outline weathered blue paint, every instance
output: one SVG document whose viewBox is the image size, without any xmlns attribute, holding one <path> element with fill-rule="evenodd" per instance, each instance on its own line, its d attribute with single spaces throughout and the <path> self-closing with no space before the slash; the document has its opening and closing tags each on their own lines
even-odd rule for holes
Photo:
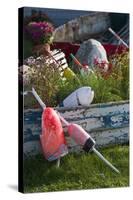
<svg viewBox="0 0 133 200">
<path fill-rule="evenodd" d="M 97 119 L 102 122 L 102 126 L 99 128 L 105 129 L 103 128 L 108 128 L 112 129 L 115 128 L 119 128 L 127 126 L 129 126 L 129 113 L 124 114 L 126 115 L 118 114 L 120 115 L 113 115 L 113 114 L 101 117 L 97 117 L 93 116 L 89 117 L 79 118 L 71 119 L 71 122 L 76 121 L 82 120 L 86 120 L 93 119 L 93 118 Z M 24 116 L 24 122 L 25 126 L 28 124 L 33 124 L 38 126 L 38 130 L 37 131 L 38 135 L 33 135 L 32 134 L 32 130 L 30 128 L 26 129 L 24 133 L 26 137 L 24 138 L 24 142 L 32 140 L 35 140 L 39 138 L 38 136 L 39 134 L 40 136 L 41 130 L 41 112 L 37 113 L 33 112 L 33 113 L 31 112 L 28 117 L 28 112 L 26 115 L 26 120 Z M 116 116 L 115 117 L 119 116 L 119 118 L 122 118 L 118 121 L 120 122 L 116 121 L 117 122 L 112 121 L 112 117 Z M 66 120 L 70 122 L 70 119 L 66 119 Z M 37 116 L 39 115 L 40 117 Z"/>
<path fill-rule="evenodd" d="M 62 113 L 67 111 L 79 109 L 83 109 L 84 107 L 84 109 L 89 108 L 99 108 L 100 109 L 101 108 L 112 107 L 116 105 L 116 106 L 119 105 L 123 105 L 128 104 L 129 107 L 129 100 L 124 100 L 126 101 L 112 102 L 105 103 L 91 104 L 90 106 L 86 107 L 81 106 L 70 108 L 72 107 L 59 107 L 55 109 L 62 112 Z"/>
<path fill-rule="evenodd" d="M 32 130 L 30 128 L 26 128 L 28 129 L 24 130 L 24 143 L 30 141 L 34 141 L 39 140 L 39 136 L 41 132 L 41 127 L 40 130 L 38 128 L 38 134 L 37 135 L 33 135 Z"/>
<path fill-rule="evenodd" d="M 129 126 L 129 112 L 127 112 L 127 113 L 123 115 L 124 114 L 119 114 L 115 115 L 117 114 L 113 115 L 113 114 L 105 116 L 102 117 L 103 125 L 103 127 L 108 128 L 118 128 L 122 127 Z M 112 119 L 112 117 L 119 117 L 119 121 L 115 121 L 115 123 Z"/>
<path fill-rule="evenodd" d="M 56 108 L 64 118 L 70 122 L 73 122 L 78 124 L 82 126 L 86 131 L 90 133 L 95 140 L 99 147 L 101 146 L 105 146 L 109 144 L 126 143 L 127 143 L 129 139 L 128 136 L 129 128 L 128 130 L 129 124 L 129 102 L 127 101 L 123 101 L 121 102 L 109 103 L 90 105 L 92 106 L 87 107 L 67 108 L 69 109 L 63 108 Z M 36 149 L 36 148 L 31 149 L 31 142 L 38 142 L 39 140 L 39 136 L 41 133 L 41 120 L 42 110 L 40 109 L 36 109 L 32 110 L 25 110 L 24 113 L 24 145 L 28 146 L 28 141 L 32 152 L 37 150 Z M 72 150 L 76 147 L 76 144 L 71 144 L 73 145 L 70 145 Z M 66 133 L 67 139 L 68 137 Z M 72 142 L 70 139 L 70 143 Z"/>
<path fill-rule="evenodd" d="M 33 124 L 36 123 L 34 124 L 38 123 L 36 124 L 40 123 L 41 119 L 42 110 L 26 110 L 28 111 L 24 112 L 24 123 L 27 124 Z"/>
</svg>

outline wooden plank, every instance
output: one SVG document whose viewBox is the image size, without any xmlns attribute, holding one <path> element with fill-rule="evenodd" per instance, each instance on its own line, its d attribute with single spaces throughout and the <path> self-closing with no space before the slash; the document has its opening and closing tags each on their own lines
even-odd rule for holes
<svg viewBox="0 0 133 200">
<path fill-rule="evenodd" d="M 129 102 L 127 101 L 124 101 L 120 102 L 90 105 L 89 107 L 65 108 L 57 108 L 62 116 L 70 122 L 79 124 L 80 125 L 95 139 L 98 147 L 107 146 L 113 144 L 120 144 L 127 143 L 129 140 L 129 134 L 128 136 L 129 128 Z M 40 152 L 40 149 L 39 136 L 41 132 L 41 116 L 42 110 L 36 109 L 38 110 L 28 110 L 24 111 L 24 154 L 27 155 L 33 155 Z M 69 138 L 67 132 L 66 127 L 64 127 L 65 132 L 70 152 L 75 151 L 80 151 L 81 147 L 76 144 L 73 140 Z"/>
<path fill-rule="evenodd" d="M 123 144 L 125 144 L 129 142 L 129 128 L 127 127 L 123 127 L 125 128 L 113 129 L 103 131 L 89 132 L 89 134 L 93 137 L 96 142 L 96 148 L 106 147 L 110 145 Z M 69 152 L 79 152 L 83 151 L 81 146 L 76 144 L 74 141 L 74 140 L 67 136 L 66 138 L 67 142 L 69 145 Z"/>
<path fill-rule="evenodd" d="M 42 152 L 40 142 L 39 140 L 34 140 L 36 141 L 31 141 L 24 143 L 23 150 L 24 154 L 24 158 L 27 157 L 34 156 L 38 154 L 41 154 Z"/>
<path fill-rule="evenodd" d="M 57 61 L 65 57 L 65 54 L 62 52 L 53 56 Z"/>
<path fill-rule="evenodd" d="M 60 65 L 66 64 L 67 62 L 65 58 L 64 58 L 60 60 L 59 61 Z"/>
<path fill-rule="evenodd" d="M 51 51 L 51 53 L 53 56 L 61 52 L 60 51 L 59 49 L 54 49 L 56 50 Z"/>
<path fill-rule="evenodd" d="M 65 66 L 63 68 L 64 70 L 67 66 L 68 68 L 68 66 L 67 62 L 65 58 L 64 58 L 60 60 L 57 60 L 61 66 Z M 51 64 L 56 62 L 54 59 L 50 58 L 49 57 L 46 61 L 46 63 L 50 63 Z"/>
<path fill-rule="evenodd" d="M 117 104 L 113 105 L 113 104 L 108 106 L 102 105 L 96 105 L 96 107 L 84 108 L 80 108 L 75 110 L 66 111 L 64 112 L 60 110 L 60 112 L 64 118 L 70 122 L 77 123 L 84 127 L 87 131 L 104 128 L 106 129 L 109 128 L 119 128 L 124 126 L 128 126 L 129 122 L 129 104 L 127 103 L 123 104 Z"/>
<path fill-rule="evenodd" d="M 127 127 L 124 128 L 111 130 L 92 132 L 94 133 L 90 132 L 88 133 L 95 139 L 96 143 L 96 148 L 106 147 L 106 146 L 118 144 L 124 144 L 129 142 L 129 128 Z M 37 154 L 42 153 L 41 148 L 40 142 L 39 140 L 39 136 L 36 138 L 32 136 L 31 137 L 29 141 L 24 142 L 24 155 L 27 156 L 33 156 Z M 81 146 L 76 144 L 74 140 L 67 135 L 66 137 L 67 145 L 68 143 L 68 148 L 69 152 L 80 152 L 82 151 L 82 147 Z"/>
<path fill-rule="evenodd" d="M 68 64 L 66 63 L 64 64 L 59 67 L 59 71 L 63 71 L 64 73 L 64 68 L 65 70 L 68 66 Z"/>
<path fill-rule="evenodd" d="M 67 61 L 65 57 L 65 54 L 62 52 L 56 49 L 54 50 L 53 50 L 51 54 L 53 55 L 54 59 L 48 57 L 46 61 L 46 63 L 50 63 L 51 64 L 55 62 L 55 60 L 58 61 L 59 65 L 60 63 L 59 70 L 60 71 L 62 71 L 67 68 L 68 66 Z M 63 72 L 61 74 L 61 76 L 63 76 Z"/>
</svg>

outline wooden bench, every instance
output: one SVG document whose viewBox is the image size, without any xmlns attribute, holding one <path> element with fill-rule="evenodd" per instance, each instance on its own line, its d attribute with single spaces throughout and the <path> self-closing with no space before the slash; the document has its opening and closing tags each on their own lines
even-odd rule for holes
<svg viewBox="0 0 133 200">
<path fill-rule="evenodd" d="M 63 76 L 64 71 L 68 66 L 67 59 L 66 61 L 65 55 L 60 49 L 56 49 L 52 51 L 51 50 L 51 54 L 53 58 L 49 57 L 47 58 L 47 62 L 51 63 L 56 62 L 59 70 L 60 71 L 60 75 Z"/>
<path fill-rule="evenodd" d="M 60 75 L 63 76 L 64 71 L 68 66 L 67 59 L 66 61 L 65 55 L 60 49 L 56 49 L 52 51 L 51 52 L 52 57 L 50 56 L 48 56 L 44 57 L 44 62 L 47 63 L 51 63 L 49 64 L 55 63 L 57 67 L 59 70 Z M 28 83 L 29 76 L 31 72 L 29 69 L 30 69 L 30 68 L 26 62 L 25 64 L 19 67 L 19 71 L 21 82 L 25 83 L 24 84 L 24 85 Z"/>
</svg>

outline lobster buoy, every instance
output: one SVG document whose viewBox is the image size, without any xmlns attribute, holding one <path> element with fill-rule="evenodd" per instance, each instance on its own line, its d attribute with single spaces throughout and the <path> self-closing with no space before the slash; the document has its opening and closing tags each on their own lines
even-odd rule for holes
<svg viewBox="0 0 133 200">
<path fill-rule="evenodd" d="M 80 125 L 72 123 L 68 125 L 68 133 L 73 140 L 78 144 L 84 148 L 82 149 L 86 152 L 90 152 L 92 151 L 102 160 L 111 168 L 117 173 L 120 173 L 118 169 L 114 166 L 107 160 L 104 158 L 102 154 L 98 151 L 97 150 L 95 147 L 95 142 L 94 140 L 89 133 L 86 132 Z"/>
<path fill-rule="evenodd" d="M 67 154 L 68 152 L 68 151 L 65 138 L 64 135 L 63 129 L 61 123 L 61 122 L 58 115 L 54 109 L 48 107 L 44 109 L 42 116 L 42 133 L 40 136 L 41 143 L 42 147 L 43 153 L 45 157 L 48 161 L 52 161 L 57 159 Z"/>
<path fill-rule="evenodd" d="M 84 86 L 86 87 L 82 87 L 76 90 L 63 100 L 62 104 L 61 105 L 65 107 L 74 107 L 82 105 L 83 106 L 89 106 L 93 100 L 94 96 L 94 91 L 90 88 L 92 87 L 88 87 Z"/>
<path fill-rule="evenodd" d="M 81 146 L 82 146 L 84 151 L 88 152 L 95 146 L 95 142 L 91 136 L 80 126 L 77 124 L 70 124 L 68 127 L 68 132 L 70 136 L 71 137 L 73 138 L 75 142 Z"/>
</svg>

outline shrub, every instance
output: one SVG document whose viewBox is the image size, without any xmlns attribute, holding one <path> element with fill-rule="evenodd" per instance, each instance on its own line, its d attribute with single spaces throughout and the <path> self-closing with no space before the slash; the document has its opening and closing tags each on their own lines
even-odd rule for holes
<svg viewBox="0 0 133 200">
<path fill-rule="evenodd" d="M 124 53 L 120 55 L 116 55 L 110 58 L 110 62 L 112 65 L 111 74 L 106 77 L 101 75 L 102 74 L 98 71 L 94 71 L 94 73 L 81 75 L 80 73 L 76 74 L 77 78 L 78 79 L 63 79 L 60 75 L 56 65 L 54 64 L 47 64 L 43 59 L 39 61 L 36 58 L 36 62 L 34 64 L 30 64 L 31 68 L 35 70 L 31 77 L 30 86 L 34 86 L 40 96 L 47 106 L 56 106 L 64 100 L 67 96 L 78 88 L 85 86 L 91 86 L 95 93 L 93 103 L 100 103 L 116 101 L 124 100 L 128 100 L 129 98 L 129 54 L 128 52 L 124 52 Z M 40 67 L 37 66 L 39 65 Z"/>
<path fill-rule="evenodd" d="M 28 89 L 31 89 L 31 87 L 34 87 L 42 99 L 46 104 L 48 106 L 52 106 L 56 105 L 56 101 L 55 98 L 59 88 L 58 84 L 56 84 L 61 78 L 61 77 L 56 64 L 54 63 L 49 64 L 51 63 L 46 62 L 45 58 L 43 56 L 36 59 L 30 59 L 25 63 L 28 64 L 30 67 L 30 72 L 31 70 L 30 77 L 30 83 L 28 87 Z M 26 87 L 25 89 L 27 89 Z"/>
<path fill-rule="evenodd" d="M 124 52 L 120 55 L 115 54 L 114 56 L 110 58 L 111 72 L 108 76 L 102 76 L 100 72 L 96 70 L 94 71 L 94 75 L 93 73 L 88 75 L 89 74 L 80 75 L 82 74 L 77 74 L 77 76 L 80 82 L 79 82 L 72 80 L 67 80 L 62 83 L 59 84 L 58 101 L 60 102 L 72 92 L 76 89 L 83 86 L 91 86 L 95 93 L 93 103 L 101 103 L 114 101 L 127 100 L 129 99 L 129 54 L 128 52 Z"/>
</svg>

